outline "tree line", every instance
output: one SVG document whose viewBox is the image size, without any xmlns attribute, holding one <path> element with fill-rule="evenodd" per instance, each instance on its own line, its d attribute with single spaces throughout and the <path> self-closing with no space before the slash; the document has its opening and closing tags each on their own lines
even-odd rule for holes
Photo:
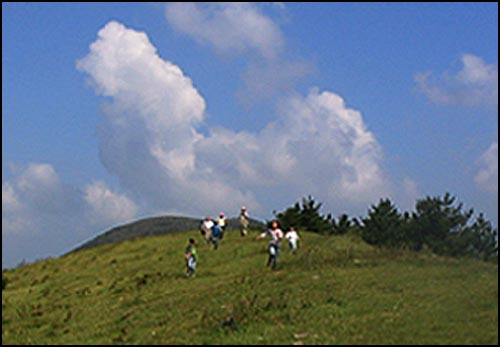
<svg viewBox="0 0 500 347">
<path fill-rule="evenodd" d="M 335 219 L 331 213 L 325 215 L 320 212 L 323 203 L 316 202 L 311 195 L 280 213 L 273 213 L 283 228 L 287 229 L 291 226 L 301 229 L 328 235 L 342 235 L 350 232 L 359 234 L 364 241 L 372 245 L 395 249 L 406 249 L 418 252 L 426 248 L 438 255 L 458 257 L 470 257 L 486 261 L 498 261 L 498 230 L 490 223 L 481 212 L 473 221 L 474 209 L 465 210 L 463 204 L 457 201 L 456 197 L 447 193 L 440 197 L 427 197 L 416 202 L 415 212 L 400 212 L 396 205 L 388 198 L 380 200 L 377 205 L 373 205 L 369 208 L 367 217 L 352 218 L 344 214 Z"/>
</svg>

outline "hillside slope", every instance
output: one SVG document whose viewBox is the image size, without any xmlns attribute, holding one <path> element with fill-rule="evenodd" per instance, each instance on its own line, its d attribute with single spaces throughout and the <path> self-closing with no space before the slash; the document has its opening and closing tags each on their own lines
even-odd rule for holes
<svg viewBox="0 0 500 347">
<path fill-rule="evenodd" d="M 474 261 L 439 258 L 431 255 L 384 251 L 370 247 L 353 236 L 327 237 L 303 232 L 298 254 L 290 255 L 284 243 L 278 272 L 265 268 L 267 241 L 256 241 L 254 237 L 243 238 L 231 231 L 217 251 L 202 243 L 198 231 L 137 239 L 90 249 L 8 271 L 9 286 L 2 294 L 2 344 L 333 344 L 498 344 L 498 266 Z M 197 277 L 188 279 L 184 275 L 183 253 L 189 236 L 199 240 L 198 250 L 200 256 Z"/>
</svg>

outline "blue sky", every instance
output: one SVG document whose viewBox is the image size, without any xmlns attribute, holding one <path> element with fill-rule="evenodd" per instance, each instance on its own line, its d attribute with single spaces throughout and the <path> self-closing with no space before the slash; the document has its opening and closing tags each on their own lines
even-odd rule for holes
<svg viewBox="0 0 500 347">
<path fill-rule="evenodd" d="M 179 3 L 2 3 L 2 267 L 49 256 L 57 256 L 112 226 L 146 216 L 174 213 L 200 217 L 224 211 L 231 216 L 244 204 L 255 217 L 268 218 L 309 193 L 324 203 L 324 213 L 362 215 L 381 197 L 391 197 L 402 210 L 411 210 L 417 198 L 451 193 L 498 225 L 498 3 L 359 4 L 353 3 L 277 3 L 201 4 Z"/>
</svg>

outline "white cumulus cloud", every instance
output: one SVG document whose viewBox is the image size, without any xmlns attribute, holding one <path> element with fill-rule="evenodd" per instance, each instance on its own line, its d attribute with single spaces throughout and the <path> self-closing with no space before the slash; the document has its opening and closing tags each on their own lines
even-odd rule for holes
<svg viewBox="0 0 500 347">
<path fill-rule="evenodd" d="M 196 166 L 195 145 L 205 137 L 196 130 L 196 125 L 204 119 L 205 100 L 178 66 L 162 59 L 156 54 L 156 50 L 145 34 L 127 28 L 118 22 L 110 22 L 98 33 L 98 40 L 91 45 L 89 54 L 77 63 L 78 68 L 88 74 L 97 92 L 112 98 L 105 110 L 105 116 L 99 130 L 99 142 L 101 159 L 108 170 L 119 177 L 122 184 L 135 194 L 149 209 L 170 210 L 174 208 L 190 214 L 215 203 L 227 208 L 234 202 L 257 206 L 251 193 L 225 185 L 217 174 L 207 169 L 201 173 Z"/>
<path fill-rule="evenodd" d="M 346 106 L 344 100 L 339 95 L 326 91 L 322 92 L 313 88 L 306 98 L 295 98 L 285 110 L 285 117 L 280 120 L 280 124 L 275 129 L 277 137 L 282 130 L 286 139 L 286 147 L 290 156 L 294 157 L 301 176 L 300 181 L 314 180 L 315 184 L 315 190 L 329 196 L 346 200 L 352 202 L 366 202 L 385 189 L 384 179 L 379 164 L 382 158 L 381 149 L 373 134 L 366 129 L 361 113 Z"/>
<path fill-rule="evenodd" d="M 373 134 L 365 128 L 362 116 L 358 111 L 348 108 L 341 97 L 331 92 L 312 89 L 306 97 L 294 96 L 283 103 L 277 118 L 258 133 L 238 132 L 223 128 L 209 128 L 209 135 L 203 135 L 197 129 L 199 122 L 205 118 L 205 100 L 179 67 L 159 57 L 146 35 L 112 21 L 101 30 L 88 55 L 78 62 L 78 68 L 88 74 L 97 92 L 110 97 L 99 131 L 100 156 L 104 164 L 147 210 L 169 211 L 173 210 L 202 215 L 212 208 L 234 211 L 242 204 L 264 213 L 275 204 L 288 203 L 306 194 L 314 194 L 328 203 L 342 202 L 343 206 L 374 201 L 386 187 L 380 164 L 382 157 L 381 149 Z M 162 100 L 150 107 L 150 100 Z M 164 95 L 183 95 L 178 98 Z M 127 58 L 134 51 L 132 60 Z"/>
</svg>

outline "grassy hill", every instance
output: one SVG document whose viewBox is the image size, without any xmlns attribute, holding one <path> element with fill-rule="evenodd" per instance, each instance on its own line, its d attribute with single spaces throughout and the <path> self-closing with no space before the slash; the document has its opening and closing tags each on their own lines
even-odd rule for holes
<svg viewBox="0 0 500 347">
<path fill-rule="evenodd" d="M 51 259 L 6 272 L 9 282 L 7 289 L 2 292 L 2 344 L 498 344 L 498 265 L 474 261 L 441 258 L 426 254 L 386 251 L 370 247 L 353 236 L 329 237 L 303 232 L 298 254 L 289 254 L 287 245 L 283 244 L 278 272 L 265 267 L 267 241 L 256 241 L 254 237 L 241 238 L 236 232 L 230 232 L 217 251 L 201 242 L 200 232 L 192 231 L 131 240 L 116 244 L 110 244 L 69 254 L 59 259 Z M 186 279 L 183 254 L 189 236 L 198 239 L 199 259 L 197 277 Z"/>
</svg>

